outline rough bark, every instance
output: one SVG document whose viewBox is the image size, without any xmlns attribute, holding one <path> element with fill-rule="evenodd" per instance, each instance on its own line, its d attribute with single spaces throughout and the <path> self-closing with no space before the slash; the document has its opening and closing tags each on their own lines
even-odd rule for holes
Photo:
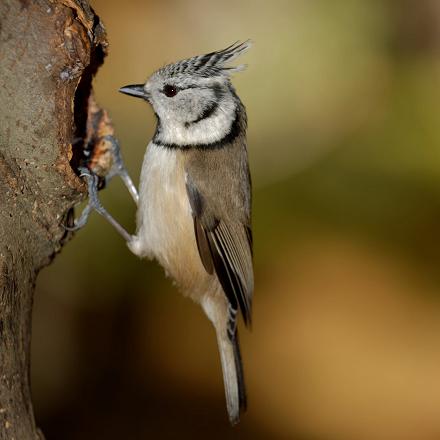
<svg viewBox="0 0 440 440">
<path fill-rule="evenodd" d="M 104 28 L 85 0 L 1 0 L 0 5 L 0 272 L 0 439 L 28 440 L 40 437 L 34 418 L 30 394 L 29 367 L 31 316 L 35 281 L 39 270 L 50 262 L 69 236 L 63 227 L 73 206 L 84 196 L 85 186 L 75 173 L 83 149 L 92 76 L 103 60 L 106 44 Z"/>
</svg>

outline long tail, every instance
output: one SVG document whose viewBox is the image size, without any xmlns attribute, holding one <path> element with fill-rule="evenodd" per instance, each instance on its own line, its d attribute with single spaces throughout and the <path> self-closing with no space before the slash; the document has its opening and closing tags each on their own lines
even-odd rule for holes
<svg viewBox="0 0 440 440">
<path fill-rule="evenodd" d="M 237 331 L 235 331 L 234 337 L 229 337 L 226 332 L 217 330 L 217 338 L 220 355 L 223 374 L 225 390 L 227 409 L 231 424 L 234 425 L 239 422 L 240 412 L 245 410 L 247 406 L 247 401 L 243 370 Z"/>
</svg>

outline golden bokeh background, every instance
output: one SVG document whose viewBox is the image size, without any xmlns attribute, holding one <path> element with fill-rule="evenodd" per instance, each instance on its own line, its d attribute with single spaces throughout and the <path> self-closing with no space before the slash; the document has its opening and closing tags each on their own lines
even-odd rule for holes
<svg viewBox="0 0 440 440">
<path fill-rule="evenodd" d="M 144 151 L 153 133 L 155 118 L 146 104 L 116 92 L 123 85 L 143 82 L 153 71 L 166 63 L 222 48 L 237 40 L 252 39 L 255 46 L 242 59 L 250 67 L 232 80 L 249 113 L 249 150 L 254 187 L 255 292 L 253 330 L 240 329 L 250 407 L 237 428 L 228 425 L 214 331 L 200 309 L 178 293 L 156 263 L 136 259 L 113 229 L 96 214 L 38 279 L 33 323 L 32 382 L 37 419 L 48 439 L 136 439 L 155 438 L 347 440 L 436 440 L 440 438 L 440 7 L 438 0 L 282 0 L 188 1 L 95 0 L 91 3 L 106 25 L 110 43 L 109 54 L 94 83 L 97 101 L 110 111 L 131 175 L 137 183 Z M 135 207 L 121 183 L 114 181 L 100 194 L 105 206 L 133 232 Z"/>
</svg>

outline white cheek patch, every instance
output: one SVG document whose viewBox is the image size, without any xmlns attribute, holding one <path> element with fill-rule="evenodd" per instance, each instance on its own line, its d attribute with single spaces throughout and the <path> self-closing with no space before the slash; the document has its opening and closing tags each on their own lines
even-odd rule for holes
<svg viewBox="0 0 440 440">
<path fill-rule="evenodd" d="M 212 115 L 195 123 L 188 125 L 168 119 L 161 120 L 161 130 L 157 137 L 158 141 L 166 144 L 189 145 L 200 145 L 212 143 L 219 141 L 225 137 L 229 132 L 236 116 L 236 105 L 232 99 L 230 100 L 223 100 Z"/>
</svg>

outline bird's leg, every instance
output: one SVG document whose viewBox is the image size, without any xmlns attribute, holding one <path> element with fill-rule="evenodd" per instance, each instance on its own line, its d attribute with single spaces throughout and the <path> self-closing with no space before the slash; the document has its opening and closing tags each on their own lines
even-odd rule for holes
<svg viewBox="0 0 440 440">
<path fill-rule="evenodd" d="M 89 199 L 88 204 L 78 220 L 76 220 L 72 228 L 66 227 L 69 230 L 76 230 L 85 225 L 92 210 L 94 210 L 104 217 L 119 233 L 127 242 L 131 241 L 132 237 L 108 212 L 102 205 L 98 196 L 98 191 L 99 177 L 88 169 L 89 168 L 81 167 L 79 169 L 81 173 L 80 176 L 85 178 L 87 182 Z"/>
<path fill-rule="evenodd" d="M 102 147 L 93 149 L 86 166 L 79 167 L 80 177 L 85 177 L 88 184 L 89 201 L 79 218 L 75 220 L 73 227 L 64 227 L 68 230 L 75 231 L 85 226 L 88 220 L 90 213 L 95 210 L 106 218 L 126 240 L 129 235 L 104 208 L 101 204 L 98 197 L 98 188 L 100 181 L 99 175 L 104 174 L 106 169 L 107 171 L 104 178 L 104 187 L 108 184 L 113 177 L 120 176 L 137 206 L 139 197 L 135 186 L 124 164 L 118 141 L 111 135 L 107 135 L 100 138 L 98 144 Z M 110 163 L 112 167 L 108 170 L 108 163 Z"/>
<path fill-rule="evenodd" d="M 75 219 L 74 222 L 73 226 L 68 226 L 64 225 L 64 228 L 69 231 L 75 231 L 80 229 L 85 226 L 87 222 L 91 212 L 92 212 L 93 208 L 89 201 L 88 203 L 82 212 L 79 218 Z"/>
<path fill-rule="evenodd" d="M 127 170 L 123 161 L 119 144 L 116 138 L 110 135 L 108 135 L 103 138 L 110 143 L 112 152 L 113 159 L 113 163 L 112 167 L 107 175 L 106 175 L 105 179 L 106 185 L 114 176 L 119 175 L 123 181 L 124 184 L 128 190 L 137 206 L 139 200 L 139 196 L 136 188 Z"/>
</svg>

